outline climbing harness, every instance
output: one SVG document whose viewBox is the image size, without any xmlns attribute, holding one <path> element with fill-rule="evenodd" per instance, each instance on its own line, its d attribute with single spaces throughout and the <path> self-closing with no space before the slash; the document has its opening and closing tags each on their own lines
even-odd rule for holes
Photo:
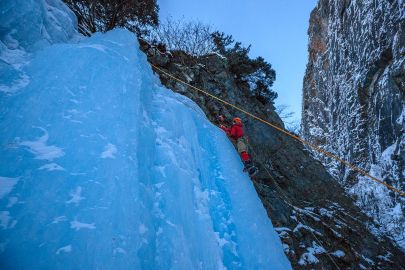
<svg viewBox="0 0 405 270">
<path fill-rule="evenodd" d="M 202 93 L 220 102 L 241 112 L 267 125 L 272 127 L 280 132 L 297 140 L 317 151 L 340 162 L 341 163 L 365 176 L 376 182 L 381 184 L 392 191 L 398 193 L 400 196 L 405 197 L 405 193 L 398 189 L 373 176 L 361 169 L 333 154 L 323 149 L 318 146 L 307 141 L 298 136 L 261 118 L 241 108 L 218 97 L 208 92 L 194 86 L 176 77 L 156 66 L 152 64 L 150 65 L 161 73 L 189 87 L 192 89 Z"/>
</svg>

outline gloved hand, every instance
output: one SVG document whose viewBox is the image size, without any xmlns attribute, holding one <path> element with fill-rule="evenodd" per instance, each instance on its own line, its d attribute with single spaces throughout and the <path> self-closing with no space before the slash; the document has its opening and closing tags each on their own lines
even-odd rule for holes
<svg viewBox="0 0 405 270">
<path fill-rule="evenodd" d="M 229 128 L 224 125 L 220 124 L 219 127 L 224 131 L 227 133 L 229 132 L 228 129 Z"/>
</svg>

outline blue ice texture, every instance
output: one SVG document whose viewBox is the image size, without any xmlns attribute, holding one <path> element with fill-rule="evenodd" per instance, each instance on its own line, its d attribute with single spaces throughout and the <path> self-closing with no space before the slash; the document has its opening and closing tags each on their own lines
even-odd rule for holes
<svg viewBox="0 0 405 270">
<path fill-rule="evenodd" d="M 280 240 L 249 178 L 242 170 L 242 164 L 232 144 L 221 130 L 209 122 L 199 107 L 189 99 L 163 87 L 147 62 L 146 56 L 141 52 L 135 36 L 127 30 L 119 29 L 85 38 L 76 39 L 76 19 L 70 10 L 58 0 L 0 0 L 0 50 L 0 269 L 291 269 Z"/>
</svg>

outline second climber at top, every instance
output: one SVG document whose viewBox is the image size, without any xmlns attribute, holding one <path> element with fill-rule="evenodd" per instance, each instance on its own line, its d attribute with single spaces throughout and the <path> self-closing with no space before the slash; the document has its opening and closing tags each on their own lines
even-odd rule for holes
<svg viewBox="0 0 405 270">
<path fill-rule="evenodd" d="M 250 177 L 252 177 L 258 173 L 258 169 L 254 166 L 252 161 L 248 152 L 247 140 L 244 134 L 243 125 L 241 119 L 238 117 L 233 118 L 232 125 L 229 127 L 226 125 L 224 115 L 219 115 L 218 119 L 220 123 L 220 128 L 225 131 L 229 138 L 236 144 L 237 150 L 240 155 L 244 165 L 244 171 L 248 172 Z"/>
</svg>

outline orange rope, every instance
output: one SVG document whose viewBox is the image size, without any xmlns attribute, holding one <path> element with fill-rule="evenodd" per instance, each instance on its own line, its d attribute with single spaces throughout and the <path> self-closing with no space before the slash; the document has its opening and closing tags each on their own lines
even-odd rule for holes
<svg viewBox="0 0 405 270">
<path fill-rule="evenodd" d="M 267 121 L 249 112 L 214 95 L 196 87 L 175 77 L 167 72 L 152 64 L 151 65 L 152 67 L 166 75 L 183 84 L 206 95 L 211 97 L 218 101 L 235 109 L 263 123 L 268 125 L 281 132 L 307 145 L 317 151 L 340 162 L 345 165 L 365 176 L 383 185 L 389 189 L 399 194 L 400 196 L 405 197 L 405 193 L 398 189 L 373 176 L 359 168 L 346 161 L 335 155 L 323 149 L 318 146 L 311 143 L 290 132 Z"/>
</svg>

